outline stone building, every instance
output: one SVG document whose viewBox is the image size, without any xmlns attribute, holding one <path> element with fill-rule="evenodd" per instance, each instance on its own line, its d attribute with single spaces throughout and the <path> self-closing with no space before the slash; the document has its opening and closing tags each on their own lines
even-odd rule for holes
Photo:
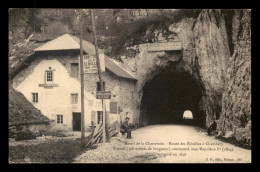
<svg viewBox="0 0 260 172">
<path fill-rule="evenodd" d="M 25 58 L 14 70 L 10 71 L 9 75 L 13 88 L 23 93 L 26 98 L 47 117 L 55 121 L 57 128 L 72 131 L 81 131 L 81 109 L 79 57 L 80 41 L 77 37 L 67 34 L 65 34 L 35 49 L 34 53 Z M 102 74 L 106 91 L 111 91 L 111 99 L 106 99 L 106 113 L 109 113 L 109 120 L 110 124 L 116 124 L 120 119 L 120 114 L 122 119 L 128 115 L 134 124 L 134 115 L 137 110 L 133 103 L 136 80 L 135 76 L 125 69 L 117 62 L 106 56 L 102 50 L 99 50 L 99 55 L 104 69 Z M 92 120 L 95 125 L 102 120 L 102 104 L 100 99 L 96 99 L 96 91 L 100 91 L 100 83 L 97 73 L 84 73 L 84 82 L 85 90 L 84 94 L 85 120 L 85 129 L 90 129 Z M 90 56 L 95 56 L 95 46 L 87 41 L 83 40 L 83 55 Z"/>
</svg>

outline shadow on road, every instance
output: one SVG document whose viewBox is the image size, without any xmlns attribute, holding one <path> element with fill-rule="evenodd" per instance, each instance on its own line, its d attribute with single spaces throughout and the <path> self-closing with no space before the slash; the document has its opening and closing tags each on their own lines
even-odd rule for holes
<svg viewBox="0 0 260 172">
<path fill-rule="evenodd" d="M 251 146 L 237 141 L 231 137 L 226 138 L 221 136 L 215 136 L 216 139 L 222 141 L 226 143 L 229 143 L 235 146 L 246 149 L 251 150 Z M 202 128 L 196 127 L 193 128 L 198 132 L 205 132 L 206 134 L 206 130 Z M 207 133 L 206 135 L 208 135 Z"/>
<path fill-rule="evenodd" d="M 232 138 L 227 138 L 219 136 L 216 136 L 215 138 L 222 141 L 226 143 L 229 143 L 238 147 L 246 149 L 251 150 L 251 146 L 237 141 Z"/>
</svg>

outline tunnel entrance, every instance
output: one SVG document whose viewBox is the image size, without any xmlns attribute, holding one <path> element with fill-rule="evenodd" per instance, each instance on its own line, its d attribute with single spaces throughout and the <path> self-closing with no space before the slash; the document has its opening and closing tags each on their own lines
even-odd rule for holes
<svg viewBox="0 0 260 172">
<path fill-rule="evenodd" d="M 205 126 L 205 117 L 204 113 L 200 109 L 200 103 L 202 96 L 202 91 L 200 86 L 198 80 L 193 77 L 189 72 L 183 71 L 177 71 L 174 66 L 168 66 L 162 70 L 143 86 L 143 94 L 141 102 L 140 111 L 140 119 L 141 125 L 145 126 L 149 125 L 158 124 L 185 124 L 198 126 L 203 127 Z M 192 115 L 192 119 L 183 117 L 185 111 L 191 111 Z"/>
</svg>

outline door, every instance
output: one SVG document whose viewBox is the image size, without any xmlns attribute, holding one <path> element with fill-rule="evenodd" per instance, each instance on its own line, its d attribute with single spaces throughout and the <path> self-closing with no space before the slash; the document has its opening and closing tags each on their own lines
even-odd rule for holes
<svg viewBox="0 0 260 172">
<path fill-rule="evenodd" d="M 73 131 L 81 131 L 81 113 L 79 113 L 73 112 Z"/>
</svg>

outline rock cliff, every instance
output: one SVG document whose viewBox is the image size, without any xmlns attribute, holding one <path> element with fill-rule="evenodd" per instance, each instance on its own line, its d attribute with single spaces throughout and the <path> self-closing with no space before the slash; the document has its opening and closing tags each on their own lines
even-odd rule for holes
<svg viewBox="0 0 260 172">
<path fill-rule="evenodd" d="M 250 10 L 236 10 L 233 17 L 232 40 L 234 44 L 234 52 L 229 59 L 226 74 L 226 81 L 222 98 L 222 108 L 220 122 L 220 129 L 232 131 L 234 137 L 239 141 L 246 143 L 251 144 L 251 14 Z"/>
</svg>

